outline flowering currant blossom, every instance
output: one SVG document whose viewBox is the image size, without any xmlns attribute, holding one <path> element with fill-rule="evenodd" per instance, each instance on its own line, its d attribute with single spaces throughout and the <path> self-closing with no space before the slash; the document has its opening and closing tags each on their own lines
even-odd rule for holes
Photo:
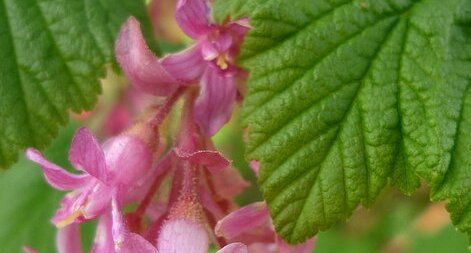
<svg viewBox="0 0 471 253">
<path fill-rule="evenodd" d="M 268 210 L 264 202 L 256 202 L 243 207 L 231 213 L 218 222 L 215 229 L 216 235 L 223 237 L 230 241 L 235 241 L 245 243 L 248 247 L 248 251 L 251 253 L 308 253 L 312 252 L 315 240 L 315 237 L 299 245 L 290 245 L 283 241 L 275 232 L 269 214 Z"/>
<path fill-rule="evenodd" d="M 136 19 L 131 18 L 123 25 L 116 46 L 117 58 L 129 79 L 135 87 L 150 94 L 160 96 L 165 100 L 162 105 L 150 107 L 152 115 L 145 112 L 138 123 L 123 133 L 106 141 L 101 145 L 88 128 L 80 128 L 74 136 L 69 153 L 69 159 L 80 174 L 71 173 L 46 160 L 40 152 L 30 147 L 26 153 L 29 159 L 41 165 L 45 177 L 49 184 L 60 190 L 72 190 L 61 200 L 61 207 L 51 220 L 59 228 L 56 239 L 59 253 L 82 253 L 79 228 L 82 221 L 92 219 L 98 220 L 91 253 L 207 253 L 211 244 L 219 247 L 218 253 L 309 253 L 313 246 L 313 239 L 301 245 L 290 246 L 276 235 L 265 203 L 254 203 L 239 209 L 233 198 L 249 185 L 214 146 L 211 136 L 229 120 L 237 93 L 236 79 L 246 74 L 234 65 L 234 61 L 248 26 L 245 19 L 223 24 L 216 24 L 210 21 L 209 0 L 177 0 L 176 21 L 185 33 L 196 41 L 189 49 L 158 59 L 147 47 Z M 166 127 L 158 128 L 181 96 L 185 100 L 175 139 L 162 155 L 156 148 L 163 146 L 159 135 L 165 136 Z M 113 130 L 119 131 L 131 117 L 123 107 L 117 107 L 113 118 L 121 119 L 116 121 L 110 120 Z M 25 245 L 24 250 L 29 253 L 37 252 L 32 248 Z"/>
<path fill-rule="evenodd" d="M 206 138 L 198 134 L 190 109 L 184 115 L 180 131 L 174 147 L 160 159 L 153 173 L 161 175 L 173 174 L 172 182 L 169 196 L 163 204 L 164 208 L 159 208 L 157 215 L 149 215 L 150 222 L 144 225 L 142 217 L 135 217 L 143 214 L 140 209 L 153 209 L 149 202 L 142 201 L 137 210 L 129 215 L 122 215 L 118 202 L 113 200 L 111 213 L 106 213 L 101 216 L 92 252 L 161 252 L 184 253 L 188 252 L 199 253 L 206 253 L 214 237 L 213 228 L 216 223 L 208 221 L 216 219 L 208 209 L 218 209 L 219 199 L 215 200 L 215 191 L 208 188 L 206 180 L 212 179 L 206 172 L 216 175 L 223 173 L 227 175 L 233 172 L 227 170 L 229 163 L 219 152 L 212 150 L 207 150 L 200 148 L 211 144 L 201 141 Z M 247 246 L 238 242 L 226 245 L 225 242 L 217 253 L 247 253 Z M 234 177 L 233 182 L 227 182 L 228 186 L 221 188 L 225 192 L 235 194 L 248 184 L 239 177 Z M 156 187 L 142 187 L 152 195 Z M 206 201 L 202 201 L 199 192 L 207 192 Z M 163 180 L 154 180 L 159 185 Z M 211 203 L 210 208 L 204 203 Z M 156 178 L 155 175 L 148 178 Z M 220 211 L 224 214 L 228 212 Z"/>
<path fill-rule="evenodd" d="M 195 120 L 205 135 L 212 135 L 230 119 L 233 104 L 236 100 L 237 90 L 236 84 L 239 77 L 244 77 L 245 73 L 234 64 L 235 58 L 239 52 L 240 45 L 248 28 L 247 18 L 223 24 L 217 24 L 210 21 L 210 10 L 208 0 L 178 0 L 175 17 L 179 25 L 185 33 L 195 40 L 195 45 L 179 53 L 171 54 L 159 59 L 148 49 L 141 32 L 138 21 L 134 18 L 129 18 L 122 28 L 116 44 L 116 53 L 117 59 L 127 76 L 134 85 L 144 91 L 159 96 L 170 95 L 177 87 L 187 86 L 199 82 L 200 88 L 199 96 L 194 103 L 195 111 Z"/>
<path fill-rule="evenodd" d="M 73 190 L 62 199 L 60 208 L 52 219 L 53 223 L 60 228 L 72 223 L 94 218 L 101 214 L 110 205 L 111 195 L 114 191 L 127 191 L 133 181 L 143 176 L 151 166 L 152 160 L 152 147 L 143 138 L 148 138 L 134 132 L 126 133 L 110 139 L 101 146 L 88 128 L 79 128 L 73 139 L 69 153 L 69 160 L 77 170 L 83 171 L 83 174 L 72 174 L 57 165 L 46 160 L 40 152 L 32 148 L 28 149 L 26 153 L 29 159 L 41 165 L 46 179 L 50 185 L 59 190 Z"/>
<path fill-rule="evenodd" d="M 184 211 L 185 218 L 182 217 L 168 220 L 162 227 L 157 245 L 157 247 L 153 245 L 141 235 L 130 231 L 118 206 L 117 201 L 113 200 L 111 211 L 103 215 L 98 226 L 97 236 L 92 248 L 92 252 L 100 253 L 104 252 L 109 253 L 157 253 L 159 252 L 186 253 L 190 252 L 195 253 L 208 253 L 209 237 L 207 231 L 199 224 L 190 220 L 190 217 L 198 211 L 190 208 L 195 206 L 185 207 L 179 211 Z M 220 249 L 217 253 L 247 253 L 247 247 L 241 243 L 232 243 Z M 63 251 L 67 253 L 73 251 Z M 75 251 L 78 253 L 82 251 Z"/>
</svg>

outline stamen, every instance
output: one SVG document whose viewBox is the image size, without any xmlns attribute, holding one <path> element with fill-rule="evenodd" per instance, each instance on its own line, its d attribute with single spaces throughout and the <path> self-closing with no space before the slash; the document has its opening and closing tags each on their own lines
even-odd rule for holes
<svg viewBox="0 0 471 253">
<path fill-rule="evenodd" d="M 72 220 L 74 220 L 83 214 L 81 209 L 79 209 L 60 221 L 56 225 L 57 228 L 62 228 L 68 225 L 74 221 Z"/>
<path fill-rule="evenodd" d="M 228 66 L 225 54 L 219 54 L 217 58 L 216 64 L 223 70 L 225 70 L 229 67 Z"/>
</svg>

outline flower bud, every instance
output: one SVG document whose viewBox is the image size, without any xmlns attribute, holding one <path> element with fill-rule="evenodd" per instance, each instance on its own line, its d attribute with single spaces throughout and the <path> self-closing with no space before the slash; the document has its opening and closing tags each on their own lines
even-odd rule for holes
<svg viewBox="0 0 471 253">
<path fill-rule="evenodd" d="M 209 244 L 209 238 L 208 233 L 203 225 L 203 214 L 202 209 L 199 203 L 190 199 L 183 199 L 174 205 L 170 213 L 169 219 L 163 225 L 158 238 L 157 247 L 159 252 L 186 253 L 190 252 L 195 253 L 204 253 L 208 252 Z"/>
</svg>

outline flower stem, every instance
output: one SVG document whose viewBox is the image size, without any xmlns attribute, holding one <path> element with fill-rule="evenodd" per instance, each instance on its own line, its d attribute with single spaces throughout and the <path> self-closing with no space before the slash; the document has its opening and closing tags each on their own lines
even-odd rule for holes
<svg viewBox="0 0 471 253">
<path fill-rule="evenodd" d="M 171 110 L 173 106 L 175 103 L 184 92 L 186 88 L 184 87 L 180 87 L 169 97 L 159 109 L 154 117 L 150 123 L 153 127 L 158 127 L 163 121 Z"/>
<path fill-rule="evenodd" d="M 155 169 L 157 173 L 157 175 L 155 175 L 155 178 L 147 192 L 144 198 L 141 202 L 138 207 L 134 212 L 134 214 L 138 216 L 142 216 L 149 205 L 151 201 L 153 196 L 157 190 L 164 179 L 170 167 L 171 163 L 171 153 L 167 153 L 158 164 Z"/>
</svg>

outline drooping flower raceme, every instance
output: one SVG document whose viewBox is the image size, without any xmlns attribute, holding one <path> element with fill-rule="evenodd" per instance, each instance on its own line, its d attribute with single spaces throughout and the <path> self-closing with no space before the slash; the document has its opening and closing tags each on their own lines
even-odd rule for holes
<svg viewBox="0 0 471 253">
<path fill-rule="evenodd" d="M 196 41 L 191 47 L 179 53 L 168 55 L 159 59 L 148 49 L 136 20 L 132 17 L 122 26 L 116 46 L 117 59 L 129 79 L 137 89 L 162 97 L 163 103 L 150 107 L 151 113 L 144 113 L 136 125 L 117 136 L 109 139 L 101 145 L 88 128 L 79 128 L 72 142 L 68 159 L 81 174 L 71 173 L 46 160 L 40 152 L 32 148 L 27 150 L 27 157 L 41 165 L 46 179 L 52 186 L 60 190 L 72 190 L 63 199 L 52 221 L 59 229 L 57 235 L 57 245 L 59 253 L 82 253 L 79 225 L 84 220 L 99 219 L 91 252 L 96 253 L 207 253 L 211 244 L 219 248 L 218 253 L 307 253 L 312 249 L 313 241 L 290 247 L 275 234 L 266 206 L 262 202 L 239 208 L 233 198 L 249 185 L 215 147 L 210 137 L 229 120 L 237 92 L 237 78 L 246 76 L 245 72 L 233 63 L 248 27 L 246 19 L 218 24 L 210 21 L 209 0 L 178 0 L 176 8 L 176 20 L 183 31 Z M 163 150 L 160 136 L 171 135 L 173 131 L 165 132 L 166 128 L 160 126 L 176 102 L 181 96 L 185 100 L 177 133 L 169 148 Z M 24 246 L 26 252 L 36 252 L 32 247 Z M 122 121 L 128 123 L 130 118 L 128 114 Z M 121 121 L 116 121 L 113 126 L 122 126 Z M 119 115 L 122 108 L 118 108 L 115 115 Z"/>
<path fill-rule="evenodd" d="M 159 59 L 148 49 L 141 32 L 138 21 L 134 18 L 130 17 L 121 30 L 116 46 L 116 55 L 119 62 L 127 76 L 134 85 L 144 91 L 155 95 L 162 96 L 170 94 L 179 87 L 192 85 L 199 82 L 200 92 L 194 104 L 195 110 L 195 121 L 206 135 L 212 135 L 220 129 L 230 118 L 237 93 L 237 79 L 245 75 L 244 71 L 237 67 L 234 63 L 236 57 L 239 52 L 240 45 L 249 27 L 247 19 L 243 19 L 223 24 L 217 24 L 210 21 L 210 9 L 207 0 L 180 0 L 177 4 L 175 17 L 182 30 L 188 35 L 195 40 L 194 45 L 179 53 L 168 55 Z"/>
</svg>

